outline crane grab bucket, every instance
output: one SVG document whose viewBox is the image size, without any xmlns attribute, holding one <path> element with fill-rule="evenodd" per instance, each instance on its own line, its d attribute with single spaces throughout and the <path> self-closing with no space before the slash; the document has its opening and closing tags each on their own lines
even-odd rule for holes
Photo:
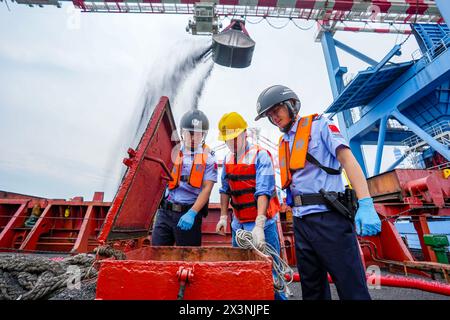
<svg viewBox="0 0 450 320">
<path fill-rule="evenodd" d="M 246 68 L 251 64 L 255 43 L 250 37 L 246 29 L 243 21 L 235 19 L 233 19 L 228 27 L 218 34 L 213 35 L 213 42 L 212 49 L 214 62 L 220 65 L 233 68 Z"/>
</svg>

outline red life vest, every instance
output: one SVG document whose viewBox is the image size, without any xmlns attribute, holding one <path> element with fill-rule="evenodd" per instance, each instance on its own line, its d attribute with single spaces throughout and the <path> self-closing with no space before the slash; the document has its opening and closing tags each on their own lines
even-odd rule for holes
<svg viewBox="0 0 450 320">
<path fill-rule="evenodd" d="M 279 145 L 279 160 L 281 184 L 283 189 L 289 187 L 292 182 L 292 173 L 300 169 L 304 169 L 309 141 L 311 133 L 312 123 L 317 114 L 307 116 L 303 117 L 299 120 L 291 152 L 288 141 L 283 141 L 283 137 L 280 138 Z"/>
<path fill-rule="evenodd" d="M 183 153 L 180 149 L 171 174 L 173 180 L 169 182 L 168 187 L 170 191 L 179 187 L 180 181 L 185 181 L 190 185 L 195 188 L 201 188 L 202 186 L 203 179 L 206 168 L 206 164 L 210 150 L 208 146 L 204 145 L 203 148 L 203 153 L 195 154 L 190 173 L 190 175 L 185 177 L 181 176 L 182 171 L 183 157 Z"/>
<path fill-rule="evenodd" d="M 226 176 L 230 188 L 231 202 L 235 216 L 241 223 L 248 222 L 254 222 L 257 216 L 257 201 L 254 196 L 256 189 L 256 158 L 258 153 L 262 150 L 267 151 L 272 160 L 272 157 L 268 151 L 258 146 L 253 146 L 247 151 L 236 164 L 232 154 L 225 164 Z M 279 212 L 280 204 L 276 195 L 276 189 L 274 189 L 274 193 L 270 200 L 266 216 L 267 218 L 271 218 Z"/>
</svg>

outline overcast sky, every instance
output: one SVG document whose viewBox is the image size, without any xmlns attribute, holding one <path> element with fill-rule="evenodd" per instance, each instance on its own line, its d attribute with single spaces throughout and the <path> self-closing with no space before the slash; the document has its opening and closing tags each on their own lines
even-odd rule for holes
<svg viewBox="0 0 450 320">
<path fill-rule="evenodd" d="M 148 83 L 155 83 L 170 67 L 171 57 L 204 44 L 209 38 L 188 35 L 184 29 L 190 16 L 135 14 L 76 14 L 70 3 L 61 7 L 30 8 L 24 5 L 10 4 L 10 12 L 2 1 L 0 8 L 0 189 L 15 192 L 53 198 L 70 198 L 79 195 L 91 200 L 94 191 L 104 191 L 107 201 L 113 198 L 123 165 L 121 161 L 130 142 L 129 137 L 136 115 L 142 110 L 142 96 Z M 333 102 L 321 46 L 314 41 L 315 27 L 308 31 L 299 30 L 291 23 L 284 29 L 278 30 L 271 27 L 264 21 L 258 24 L 247 24 L 247 29 L 256 43 L 252 65 L 244 69 L 231 69 L 215 65 L 199 102 L 199 108 L 207 114 L 213 128 L 208 137 L 208 144 L 218 146 L 216 125 L 223 113 L 237 111 L 247 118 L 249 125 L 260 127 L 265 135 L 275 140 L 280 133 L 266 121 L 254 122 L 256 100 L 262 89 L 274 84 L 284 84 L 295 90 L 302 100 L 302 114 L 321 113 Z M 336 38 L 379 60 L 396 44 L 403 40 L 405 36 L 344 33 L 336 33 Z M 200 68 L 183 82 L 173 111 L 177 122 L 185 110 L 183 104 L 206 69 Z M 349 68 L 350 75 L 368 67 L 364 63 L 344 53 L 340 53 L 341 63 Z M 413 37 L 405 44 L 403 56 L 396 61 L 409 60 L 417 46 Z M 369 170 L 373 170 L 373 147 L 366 154 Z M 393 158 L 391 148 L 386 153 L 382 168 L 387 167 Z M 270 20 L 275 25 L 284 25 L 282 20 Z M 297 22 L 304 27 L 310 26 L 312 22 Z"/>
</svg>

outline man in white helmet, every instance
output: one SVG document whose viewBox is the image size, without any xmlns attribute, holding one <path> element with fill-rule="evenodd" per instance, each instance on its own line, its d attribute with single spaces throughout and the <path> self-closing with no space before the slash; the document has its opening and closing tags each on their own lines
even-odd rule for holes
<svg viewBox="0 0 450 320">
<path fill-rule="evenodd" d="M 211 192 L 214 185 L 217 181 L 217 162 L 214 154 L 205 143 L 206 136 L 209 129 L 209 123 L 205 114 L 199 110 L 191 110 L 184 114 L 180 122 L 182 143 L 177 153 L 172 173 L 172 181 L 168 183 L 165 197 L 158 212 L 152 234 L 152 246 L 201 246 L 202 235 L 201 231 L 202 219 L 208 212 L 208 205 Z"/>
</svg>

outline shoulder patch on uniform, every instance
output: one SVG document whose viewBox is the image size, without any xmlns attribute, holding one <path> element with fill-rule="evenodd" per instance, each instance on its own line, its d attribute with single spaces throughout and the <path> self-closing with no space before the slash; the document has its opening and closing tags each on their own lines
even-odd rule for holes
<svg viewBox="0 0 450 320">
<path fill-rule="evenodd" d="M 212 151 L 211 149 L 210 154 L 211 156 L 215 156 L 215 151 Z"/>
<path fill-rule="evenodd" d="M 337 126 L 333 124 L 329 124 L 328 126 L 331 132 L 334 133 L 340 133 L 340 132 Z"/>
<path fill-rule="evenodd" d="M 332 135 L 333 133 L 333 135 L 338 137 L 342 137 L 342 135 L 339 129 L 336 125 L 332 124 L 328 124 L 328 127 L 331 132 Z"/>
</svg>

